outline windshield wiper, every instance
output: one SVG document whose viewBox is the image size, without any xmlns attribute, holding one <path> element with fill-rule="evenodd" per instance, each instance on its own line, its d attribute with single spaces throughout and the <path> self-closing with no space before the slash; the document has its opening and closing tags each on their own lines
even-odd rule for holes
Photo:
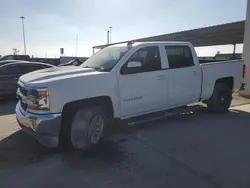
<svg viewBox="0 0 250 188">
<path fill-rule="evenodd" d="M 91 68 L 88 66 L 82 66 L 82 68 Z"/>
</svg>

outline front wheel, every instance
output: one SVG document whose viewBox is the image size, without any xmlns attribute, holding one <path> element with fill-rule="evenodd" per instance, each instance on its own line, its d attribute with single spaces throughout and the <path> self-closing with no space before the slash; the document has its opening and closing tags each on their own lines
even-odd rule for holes
<svg viewBox="0 0 250 188">
<path fill-rule="evenodd" d="M 229 86 L 225 84 L 217 83 L 215 86 L 213 94 L 210 99 L 206 102 L 208 107 L 212 112 L 221 113 L 227 112 L 231 104 L 232 98 L 232 90 Z"/>
<path fill-rule="evenodd" d="M 84 150 L 85 150 L 91 147 L 92 145 L 97 144 L 101 137 L 103 132 L 104 126 L 104 117 L 101 112 L 100 108 L 96 107 L 94 108 L 86 108 L 78 109 L 76 112 L 71 125 L 70 140 L 73 147 L 77 149 Z"/>
</svg>

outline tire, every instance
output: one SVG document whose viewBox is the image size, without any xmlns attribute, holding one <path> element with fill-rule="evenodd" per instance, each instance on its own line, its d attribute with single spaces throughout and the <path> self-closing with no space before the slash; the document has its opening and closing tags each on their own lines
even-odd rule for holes
<svg viewBox="0 0 250 188">
<path fill-rule="evenodd" d="M 213 94 L 210 99 L 205 103 L 207 103 L 207 107 L 213 112 L 218 113 L 223 113 L 227 112 L 231 104 L 232 98 L 232 90 L 228 85 L 220 83 L 217 83 L 215 86 Z"/>
<path fill-rule="evenodd" d="M 69 125 L 65 125 L 63 133 L 64 133 L 64 137 L 71 146 L 76 149 L 82 150 L 86 150 L 90 148 L 92 146 L 98 143 L 102 135 L 104 126 L 104 117 L 101 108 L 97 107 L 87 107 L 83 108 L 80 108 L 68 110 L 72 112 L 71 117 L 67 118 L 71 121 L 67 123 Z"/>
</svg>

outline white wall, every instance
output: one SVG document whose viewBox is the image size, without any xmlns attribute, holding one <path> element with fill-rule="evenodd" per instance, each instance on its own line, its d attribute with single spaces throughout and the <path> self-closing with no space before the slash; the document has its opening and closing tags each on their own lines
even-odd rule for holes
<svg viewBox="0 0 250 188">
<path fill-rule="evenodd" d="M 250 97 L 250 0 L 248 0 L 247 3 L 246 23 L 245 26 L 244 42 L 243 51 L 243 58 L 246 65 L 246 84 L 246 90 L 242 92 L 241 93 L 242 96 Z"/>
</svg>

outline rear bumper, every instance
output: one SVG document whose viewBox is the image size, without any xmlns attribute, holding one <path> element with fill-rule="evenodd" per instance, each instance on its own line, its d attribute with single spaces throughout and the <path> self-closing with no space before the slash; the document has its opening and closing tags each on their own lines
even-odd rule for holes
<svg viewBox="0 0 250 188">
<path fill-rule="evenodd" d="M 61 114 L 38 114 L 26 113 L 22 108 L 19 101 L 15 108 L 16 114 L 16 118 L 20 126 L 23 130 L 23 131 L 32 136 L 36 138 L 41 144 L 46 146 L 49 147 L 58 147 L 59 141 L 59 137 L 61 126 Z"/>
</svg>

